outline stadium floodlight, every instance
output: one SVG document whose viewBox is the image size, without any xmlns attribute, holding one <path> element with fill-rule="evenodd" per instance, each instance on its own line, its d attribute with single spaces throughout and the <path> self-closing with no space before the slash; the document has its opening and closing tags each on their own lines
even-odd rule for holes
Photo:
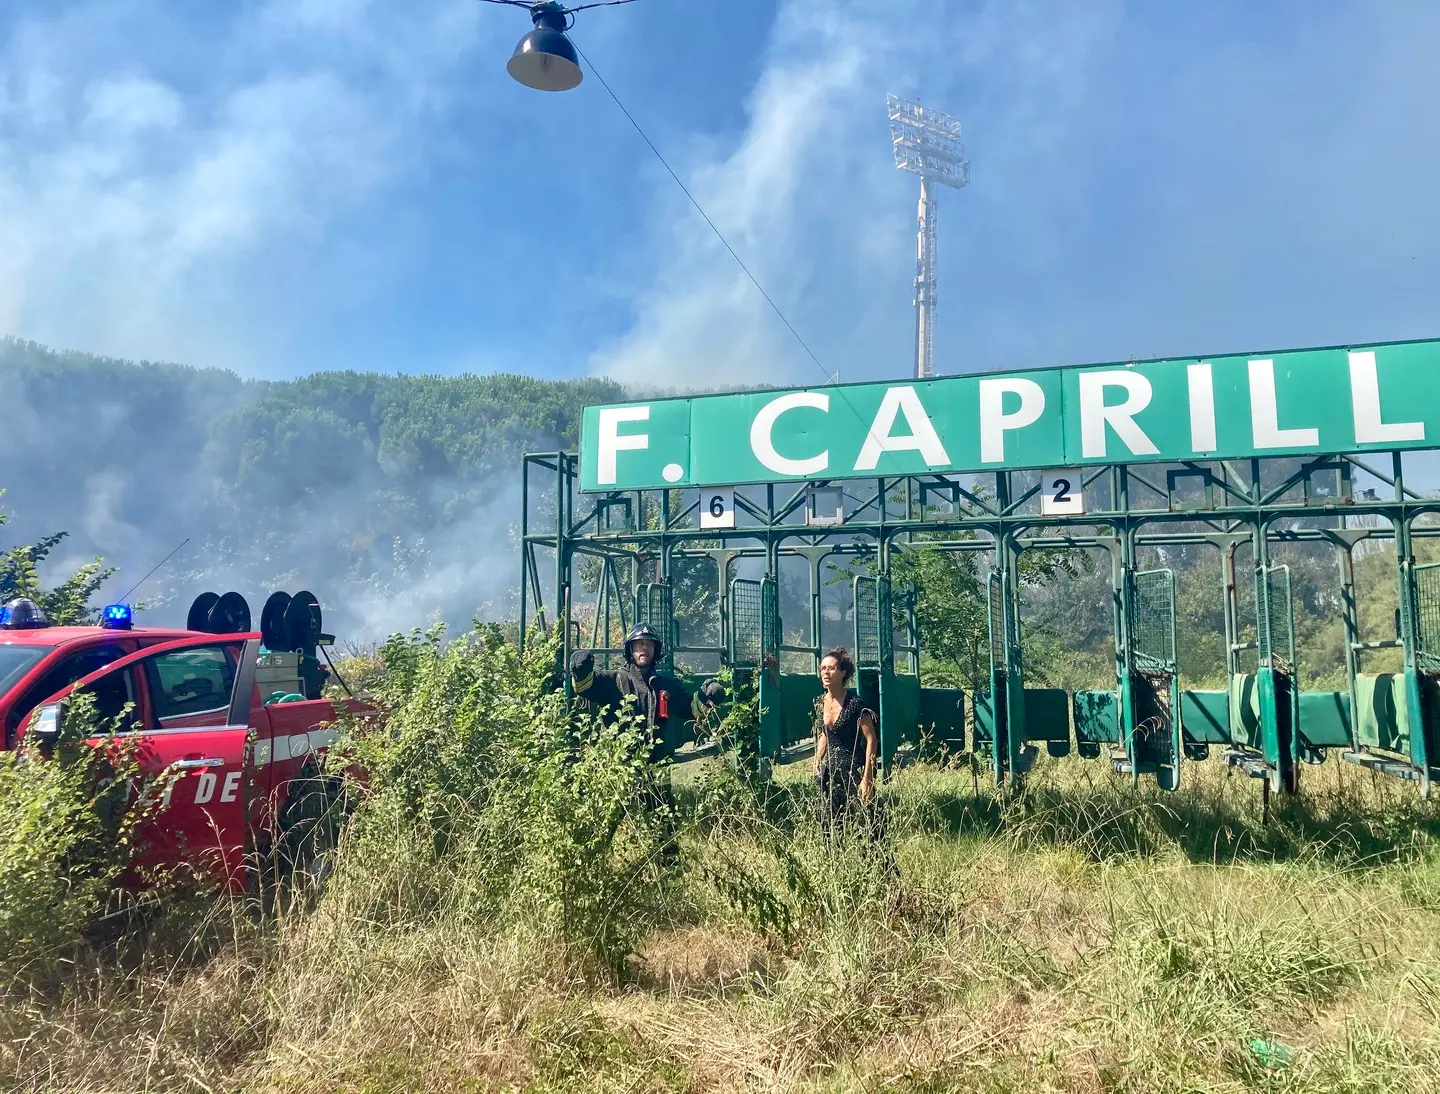
<svg viewBox="0 0 1440 1094">
<path fill-rule="evenodd" d="M 917 267 L 914 304 L 916 311 L 916 378 L 933 376 L 933 319 L 937 302 L 938 204 L 929 184 L 934 183 L 958 189 L 968 185 L 970 178 L 970 166 L 960 142 L 961 123 L 951 116 L 926 108 L 918 102 L 887 94 L 887 109 L 896 168 L 920 176 L 920 194 L 917 218 Z"/>
</svg>

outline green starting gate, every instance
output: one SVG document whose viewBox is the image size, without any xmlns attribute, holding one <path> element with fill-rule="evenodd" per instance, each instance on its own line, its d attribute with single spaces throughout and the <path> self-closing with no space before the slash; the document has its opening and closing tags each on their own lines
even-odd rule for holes
<svg viewBox="0 0 1440 1094">
<path fill-rule="evenodd" d="M 754 680 L 760 697 L 759 752 L 782 760 L 809 743 L 823 630 L 851 612 L 858 690 L 881 715 L 882 757 L 888 769 L 898 749 L 928 728 L 949 747 L 984 754 L 997 785 L 1015 781 L 1029 769 L 1041 741 L 1052 755 L 1111 756 L 1116 771 L 1174 790 L 1184 765 L 1222 747 L 1228 760 L 1279 793 L 1298 790 L 1302 768 L 1332 752 L 1378 772 L 1413 780 L 1428 795 L 1440 761 L 1440 565 L 1417 562 L 1414 542 L 1440 535 L 1440 499 L 1406 486 L 1400 453 L 1355 452 L 1317 456 L 1099 465 L 1063 473 L 1088 509 L 1047 512 L 1072 494 L 1041 498 L 1039 473 L 1019 469 L 858 479 L 729 488 L 703 511 L 695 489 L 579 490 L 579 457 L 564 452 L 525 457 L 520 627 L 561 625 L 565 655 L 583 640 L 613 661 L 619 650 L 614 623 L 647 622 L 662 634 L 670 668 L 686 660 L 697 674 L 730 665 L 740 681 Z M 1075 548 L 1110 560 L 1115 659 L 1114 676 L 1084 692 L 1026 686 L 1021 636 L 1019 572 L 1024 551 Z M 893 562 L 923 542 L 943 552 L 973 552 L 983 560 L 989 677 L 958 687 L 921 686 L 913 598 L 892 581 Z M 1291 572 L 1269 549 L 1280 544 L 1324 544 L 1336 553 L 1348 680 L 1341 690 L 1306 690 L 1296 647 Z M 1171 568 L 1142 568 L 1137 560 L 1198 547 L 1222 552 L 1227 683 L 1210 689 L 1186 688 L 1176 623 L 1176 578 Z M 1399 611 L 1397 634 L 1360 639 L 1354 572 L 1359 546 L 1393 542 Z M 692 621 L 695 560 L 715 568 L 704 599 L 716 617 L 701 628 Z M 852 600 L 843 610 L 821 605 L 826 565 L 845 573 Z M 805 590 L 791 587 L 801 562 L 809 573 L 809 620 L 792 618 Z M 578 576 L 598 590 L 595 608 L 572 603 Z M 1254 583 L 1253 636 L 1242 589 Z M 779 581 L 786 572 L 786 626 L 782 632 Z M 1237 577 L 1237 548 L 1256 560 Z M 1357 474 L 1390 489 L 1358 490 Z M 1365 672 L 1371 656 L 1392 662 Z"/>
<path fill-rule="evenodd" d="M 1120 771 L 1130 773 L 1137 784 L 1141 773 L 1153 774 L 1162 789 L 1173 790 L 1179 786 L 1182 749 L 1179 680 L 1176 652 L 1175 587 L 1173 572 L 1167 568 L 1129 573 L 1127 593 L 1129 633 L 1125 712 L 1124 759 L 1117 764 Z"/>
<path fill-rule="evenodd" d="M 1296 680 L 1296 664 L 1290 568 L 1284 565 L 1262 566 L 1256 569 L 1257 671 L 1257 692 L 1262 730 L 1260 743 L 1265 765 L 1265 775 L 1272 791 L 1294 791 L 1298 786 L 1300 754 L 1299 721 L 1299 690 Z"/>
<path fill-rule="evenodd" d="M 975 738 L 977 751 L 988 752 L 991 771 L 996 785 L 1004 784 L 1008 776 L 1022 776 L 1028 769 L 1033 750 L 1027 749 L 1027 697 L 1024 690 L 1021 664 L 1019 620 L 1015 601 L 1004 571 L 995 568 L 987 577 L 986 596 L 989 661 L 989 692 L 975 698 Z"/>
</svg>

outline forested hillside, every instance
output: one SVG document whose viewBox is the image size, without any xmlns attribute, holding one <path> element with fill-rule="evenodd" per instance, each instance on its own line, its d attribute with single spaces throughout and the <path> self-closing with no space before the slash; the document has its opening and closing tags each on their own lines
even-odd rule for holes
<svg viewBox="0 0 1440 1094">
<path fill-rule="evenodd" d="M 191 542 L 137 595 L 151 604 L 152 619 L 176 618 L 199 588 L 238 588 L 254 600 L 273 588 L 310 587 L 320 596 L 340 632 L 379 634 L 439 616 L 457 624 L 501 610 L 513 591 L 516 551 L 506 532 L 518 512 L 518 458 L 523 451 L 575 444 L 581 407 L 622 397 L 618 386 L 602 380 L 552 382 L 513 376 L 425 377 L 330 371 L 289 382 L 246 381 L 223 371 L 59 352 L 28 342 L 0 338 L 0 404 L 6 411 L 0 434 L 0 487 L 6 488 L 7 543 L 34 541 L 61 529 L 70 533 L 48 560 L 57 579 L 98 553 L 122 568 L 108 591 L 119 593 L 188 536 Z"/>
</svg>

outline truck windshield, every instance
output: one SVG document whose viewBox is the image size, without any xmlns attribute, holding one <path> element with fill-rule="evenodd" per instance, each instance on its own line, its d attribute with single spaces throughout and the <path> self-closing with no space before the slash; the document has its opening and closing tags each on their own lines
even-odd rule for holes
<svg viewBox="0 0 1440 1094">
<path fill-rule="evenodd" d="M 48 651 L 50 647 L 46 647 L 0 644 L 0 695 L 4 694 L 24 676 Z"/>
</svg>

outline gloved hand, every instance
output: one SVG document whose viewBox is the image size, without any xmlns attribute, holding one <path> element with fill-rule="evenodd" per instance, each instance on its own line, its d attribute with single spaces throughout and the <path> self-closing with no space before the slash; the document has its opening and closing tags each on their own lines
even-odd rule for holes
<svg viewBox="0 0 1440 1094">
<path fill-rule="evenodd" d="M 718 679 L 711 679 L 704 682 L 700 689 L 700 695 L 705 702 L 711 705 L 717 705 L 725 701 L 726 693 L 723 685 Z"/>
<path fill-rule="evenodd" d="M 572 677 L 578 680 L 582 680 L 591 676 L 594 670 L 594 657 L 592 651 L 577 650 L 572 653 L 569 666 Z"/>
</svg>

